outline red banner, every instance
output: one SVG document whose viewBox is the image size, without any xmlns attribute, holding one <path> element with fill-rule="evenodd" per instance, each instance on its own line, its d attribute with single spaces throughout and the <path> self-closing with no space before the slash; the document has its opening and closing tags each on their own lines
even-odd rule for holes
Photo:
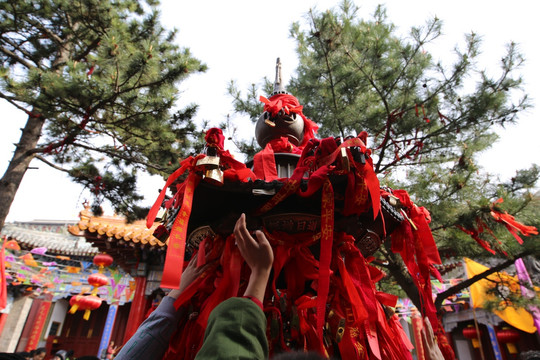
<svg viewBox="0 0 540 360">
<path fill-rule="evenodd" d="M 40 305 L 38 311 L 34 320 L 34 324 L 31 331 L 25 350 L 28 352 L 33 350 L 37 348 L 40 338 L 41 333 L 48 315 L 49 310 L 51 306 L 51 301 L 43 301 Z"/>
<path fill-rule="evenodd" d="M 179 271 L 183 266 L 184 260 L 187 230 L 192 207 L 192 203 L 194 192 L 198 182 L 196 173 L 189 173 L 187 180 L 187 184 L 183 196 L 183 201 L 178 215 L 174 222 L 168 242 L 168 247 L 165 260 L 161 284 L 161 288 L 178 289 L 181 277 L 181 271 Z"/>
</svg>

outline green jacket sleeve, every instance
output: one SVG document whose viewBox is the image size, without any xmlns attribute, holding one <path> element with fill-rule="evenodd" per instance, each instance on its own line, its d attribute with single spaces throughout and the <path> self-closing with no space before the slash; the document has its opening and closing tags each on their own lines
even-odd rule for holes
<svg viewBox="0 0 540 360">
<path fill-rule="evenodd" d="M 207 360 L 211 359 L 238 360 L 247 359 L 251 360 L 258 359 L 263 360 L 268 358 L 268 344 L 266 336 L 266 318 L 262 310 L 252 300 L 244 298 L 231 298 L 218 305 L 210 314 L 203 344 L 195 359 L 198 360 Z"/>
</svg>

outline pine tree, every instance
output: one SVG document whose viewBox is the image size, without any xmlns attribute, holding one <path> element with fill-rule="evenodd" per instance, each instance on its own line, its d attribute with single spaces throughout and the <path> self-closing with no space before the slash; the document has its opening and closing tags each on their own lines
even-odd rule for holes
<svg viewBox="0 0 540 360">
<path fill-rule="evenodd" d="M 538 227 L 538 200 L 532 193 L 539 176 L 539 167 L 517 171 L 516 176 L 507 183 L 496 183 L 494 178 L 482 172 L 474 156 L 491 146 L 497 139 L 496 129 L 517 121 L 519 114 L 531 106 L 520 86 L 523 80 L 517 73 L 523 59 L 515 44 L 509 44 L 501 61 L 499 74 L 494 78 L 480 68 L 476 61 L 481 45 L 479 36 L 473 33 L 466 35 L 462 51 L 456 47 L 451 64 L 436 62 L 427 50 L 441 34 L 442 22 L 436 18 L 427 21 L 425 25 L 412 28 L 408 37 L 400 37 L 386 15 L 384 7 L 379 6 L 370 21 L 358 18 L 357 9 L 351 1 L 344 0 L 339 8 L 321 12 L 309 11 L 307 24 L 296 23 L 291 26 L 291 34 L 296 39 L 299 62 L 296 74 L 287 87 L 288 91 L 296 96 L 304 107 L 304 113 L 320 125 L 320 137 L 357 135 L 362 131 L 369 132 L 368 145 L 373 151 L 374 166 L 382 185 L 407 190 L 414 202 L 431 211 L 431 227 L 442 256 L 490 256 L 513 257 L 531 253 L 540 254 L 532 239 L 519 246 L 503 224 L 494 220 L 491 211 L 509 212 L 524 223 Z M 389 241 L 379 252 L 387 271 L 414 302 L 418 294 L 401 261 L 391 252 Z M 257 89 L 252 87 L 245 97 L 232 84 L 228 91 L 233 96 L 236 111 L 248 114 L 254 122 L 261 112 L 261 105 L 257 103 Z M 478 231 L 477 242 L 463 230 Z M 478 243 L 492 250 L 494 254 L 482 248 Z"/>
<path fill-rule="evenodd" d="M 29 116 L 9 166 L 0 182 L 0 228 L 2 227 L 20 183 L 31 161 L 37 159 L 70 175 L 73 180 L 91 189 L 96 196 L 97 205 L 104 199 L 110 199 L 116 210 L 136 217 L 145 214 L 135 203 L 142 197 L 136 193 L 137 170 L 145 169 L 154 174 L 169 174 L 174 167 L 178 157 L 182 158 L 193 147 L 190 138 L 200 137 L 191 119 L 197 109 L 194 104 L 173 114 L 171 110 L 178 97 L 177 84 L 194 72 L 205 71 L 206 66 L 192 56 L 188 50 L 175 45 L 176 32 L 166 30 L 161 26 L 157 9 L 159 1 L 117 0 L 41 0 L 37 1 L 8 0 L 0 2 L 0 97 Z"/>
</svg>

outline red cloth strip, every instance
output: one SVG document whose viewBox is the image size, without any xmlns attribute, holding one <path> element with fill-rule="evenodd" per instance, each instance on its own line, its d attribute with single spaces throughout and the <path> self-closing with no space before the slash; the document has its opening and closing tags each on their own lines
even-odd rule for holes
<svg viewBox="0 0 540 360">
<path fill-rule="evenodd" d="M 268 182 L 278 179 L 278 175 L 274 155 L 274 150 L 269 142 L 263 150 L 257 153 L 254 157 L 253 170 L 255 174 L 258 179 L 262 179 Z"/>
<path fill-rule="evenodd" d="M 170 175 L 165 184 L 159 195 L 149 212 L 147 218 L 146 224 L 147 228 L 151 228 L 153 226 L 155 219 L 165 197 L 167 190 L 172 183 L 180 176 L 185 172 L 188 167 L 195 163 L 194 158 L 190 156 L 190 157 L 186 159 L 181 162 L 181 167 L 174 172 L 174 173 Z"/>
<path fill-rule="evenodd" d="M 178 289 L 180 282 L 181 274 L 178 270 L 178 264 L 183 264 L 184 258 L 187 231 L 189 218 L 191 213 L 193 196 L 195 188 L 201 178 L 193 172 L 189 174 L 181 208 L 177 217 L 174 222 L 168 242 L 168 247 L 163 272 L 161 284 L 162 288 Z"/>
<path fill-rule="evenodd" d="M 334 195 L 332 185 L 328 178 L 323 187 L 321 207 L 321 242 L 319 266 L 319 279 L 317 293 L 317 335 L 321 342 L 323 341 L 323 327 L 325 323 L 326 313 L 326 303 L 328 296 L 330 281 L 330 267 L 332 255 L 332 251 L 334 223 Z"/>
</svg>

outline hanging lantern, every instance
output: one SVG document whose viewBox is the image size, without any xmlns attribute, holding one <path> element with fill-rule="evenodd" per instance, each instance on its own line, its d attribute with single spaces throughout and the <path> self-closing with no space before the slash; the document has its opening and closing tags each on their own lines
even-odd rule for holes
<svg viewBox="0 0 540 360">
<path fill-rule="evenodd" d="M 103 274 L 98 272 L 98 273 L 91 274 L 88 278 L 88 283 L 94 287 L 98 287 L 108 285 L 109 281 L 108 277 L 107 276 Z"/>
<path fill-rule="evenodd" d="M 92 291 L 92 295 L 96 295 L 99 287 L 104 286 L 109 284 L 109 280 L 107 276 L 102 273 L 98 272 L 90 275 L 87 280 L 90 285 L 94 287 Z"/>
<path fill-rule="evenodd" d="M 97 296 L 93 295 L 86 295 L 85 297 L 84 295 L 85 311 L 85 312 L 83 316 L 84 321 L 89 319 L 91 310 L 94 310 L 100 307 L 102 302 L 102 299 Z"/>
<path fill-rule="evenodd" d="M 69 303 L 71 307 L 69 311 L 69 313 L 74 314 L 78 309 L 83 310 L 84 301 L 83 299 L 83 295 L 74 295 L 76 296 L 72 296 L 69 302 Z"/>
<path fill-rule="evenodd" d="M 84 310 L 85 312 L 83 316 L 83 320 L 88 320 L 90 315 L 91 310 L 95 310 L 101 306 L 102 299 L 94 295 L 75 295 L 70 299 L 70 303 L 71 307 L 69 313 L 73 314 L 79 310 Z"/>
<path fill-rule="evenodd" d="M 90 311 L 97 309 L 101 305 L 102 299 L 96 296 L 100 286 L 104 286 L 109 284 L 109 280 L 107 276 L 100 272 L 98 272 L 90 275 L 87 280 L 88 282 L 93 288 L 90 295 L 84 297 L 85 309 L 84 307 L 85 312 L 83 318 L 88 321 L 90 315 Z"/>
<path fill-rule="evenodd" d="M 113 262 L 113 258 L 109 255 L 105 253 L 101 254 L 99 254 L 94 256 L 93 261 L 94 264 L 99 267 L 99 271 L 101 272 L 102 271 L 104 267 L 106 267 L 110 266 Z"/>
<path fill-rule="evenodd" d="M 465 328 L 463 330 L 463 336 L 468 339 L 470 339 L 474 348 L 478 348 L 480 347 L 480 343 L 479 338 L 481 335 L 481 331 L 479 335 L 475 326 L 470 324 Z"/>
<path fill-rule="evenodd" d="M 519 342 L 520 336 L 519 332 L 517 330 L 507 327 L 503 327 L 502 329 L 498 330 L 496 334 L 498 342 L 502 344 L 506 344 L 507 347 L 510 354 L 517 354 L 518 352 L 515 343 Z"/>
</svg>

